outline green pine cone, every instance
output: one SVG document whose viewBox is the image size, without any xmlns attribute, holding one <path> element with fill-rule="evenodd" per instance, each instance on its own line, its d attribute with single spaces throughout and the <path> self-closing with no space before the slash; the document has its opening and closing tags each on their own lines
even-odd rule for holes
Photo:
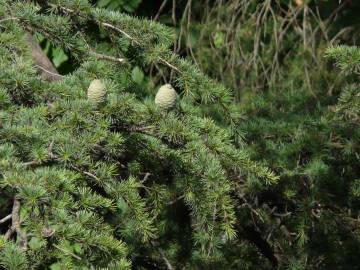
<svg viewBox="0 0 360 270">
<path fill-rule="evenodd" d="M 106 89 L 104 84 L 98 79 L 94 79 L 90 84 L 87 94 L 88 100 L 97 105 L 102 103 L 105 101 L 106 97 Z"/>
<path fill-rule="evenodd" d="M 173 108 L 176 104 L 177 98 L 177 94 L 173 87 L 169 84 L 164 84 L 166 85 L 161 86 L 158 91 L 155 97 L 155 104 L 162 109 L 167 110 Z"/>
</svg>

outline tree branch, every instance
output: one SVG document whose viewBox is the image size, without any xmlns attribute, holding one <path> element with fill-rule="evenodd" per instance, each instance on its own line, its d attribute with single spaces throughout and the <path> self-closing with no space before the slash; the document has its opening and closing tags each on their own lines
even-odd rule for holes
<svg viewBox="0 0 360 270">
<path fill-rule="evenodd" d="M 2 219 L 0 220 L 0 224 L 4 223 L 12 218 L 12 215 L 10 214 L 8 215 Z"/>
<path fill-rule="evenodd" d="M 70 251 L 64 249 L 54 244 L 53 245 L 54 247 L 68 255 L 72 256 L 73 257 L 78 260 L 82 260 L 80 259 L 82 258 L 76 255 Z"/>
<path fill-rule="evenodd" d="M 137 45 L 141 46 L 141 42 L 140 42 L 133 37 L 129 34 L 128 33 L 112 24 L 98 20 L 95 19 L 94 21 L 106 28 L 112 29 L 113 30 L 123 35 L 127 38 L 132 42 Z M 180 69 L 173 65 L 163 58 L 161 57 L 159 57 L 160 62 L 164 64 L 170 68 L 180 73 L 181 73 Z M 60 6 L 57 6 L 59 8 L 65 12 L 68 13 L 76 13 L 74 10 Z M 83 18 L 88 18 L 82 14 L 78 13 L 77 13 L 79 16 Z M 51 4 L 49 5 L 54 6 L 56 7 L 56 5 Z M 111 59 L 106 59 L 109 60 Z"/>
<path fill-rule="evenodd" d="M 155 243 L 152 241 L 150 241 L 151 246 L 155 249 L 155 247 L 158 251 L 168 270 L 175 270 L 175 268 L 171 265 L 170 261 L 167 258 L 164 251 L 159 247 L 157 249 Z"/>
<path fill-rule="evenodd" d="M 171 264 L 169 260 L 167 258 L 164 252 L 161 248 L 158 248 L 158 250 L 162 258 L 166 265 L 168 270 L 175 270 L 175 269 Z"/>
<path fill-rule="evenodd" d="M 58 81 L 64 76 L 61 76 L 43 51 L 39 44 L 38 43 L 29 31 L 26 31 L 26 37 L 32 53 L 32 57 L 35 63 L 37 68 L 40 75 L 44 80 L 52 82 L 57 81 Z"/>
<path fill-rule="evenodd" d="M 26 251 L 27 249 L 27 235 L 23 232 L 22 231 L 20 225 L 20 202 L 15 196 L 14 199 L 13 207 L 11 215 L 12 220 L 12 224 L 11 228 L 7 231 L 4 237 L 6 241 L 7 240 L 10 239 L 11 236 L 15 231 L 17 234 L 20 238 L 20 246 L 22 250 Z"/>
<path fill-rule="evenodd" d="M 93 54 L 97 59 L 102 60 L 106 60 L 119 63 L 124 63 L 126 60 L 123 58 L 118 58 L 102 54 L 95 52 L 91 52 L 91 54 Z"/>
<path fill-rule="evenodd" d="M 268 242 L 262 238 L 261 234 L 252 227 L 250 226 L 242 226 L 238 226 L 238 228 L 242 235 L 249 241 L 255 245 L 262 255 L 270 261 L 274 267 L 276 269 L 278 265 L 278 258 L 276 257 L 272 248 Z"/>
</svg>

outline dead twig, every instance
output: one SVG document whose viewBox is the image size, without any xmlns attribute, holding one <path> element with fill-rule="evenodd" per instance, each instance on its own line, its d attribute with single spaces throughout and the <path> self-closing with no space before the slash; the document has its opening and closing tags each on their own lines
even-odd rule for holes
<svg viewBox="0 0 360 270">
<path fill-rule="evenodd" d="M 184 195 L 182 195 L 177 198 L 167 203 L 167 205 L 172 205 L 181 200 L 186 196 Z"/>
<path fill-rule="evenodd" d="M 173 270 L 175 269 L 171 264 L 170 262 L 165 255 L 164 251 L 160 248 L 158 248 L 158 250 L 162 258 L 166 265 L 168 270 Z"/>
<path fill-rule="evenodd" d="M 20 20 L 18 18 L 14 17 L 8 17 L 10 18 L 5 18 L 0 20 L 0 23 L 11 20 Z"/>
<path fill-rule="evenodd" d="M 161 5 L 158 11 L 153 20 L 156 20 L 154 21 L 158 20 L 159 17 L 166 5 L 168 0 L 164 0 Z"/>
<path fill-rule="evenodd" d="M 160 247 L 156 247 L 156 245 L 152 240 L 150 243 L 153 248 L 158 250 L 159 253 L 166 266 L 168 270 L 175 270 L 175 269 L 167 258 L 165 252 Z"/>
<path fill-rule="evenodd" d="M 15 197 L 14 196 L 14 201 L 11 216 L 12 221 L 12 225 L 10 229 L 6 232 L 5 237 L 4 235 L 5 240 L 9 240 L 13 233 L 16 232 L 20 239 L 20 248 L 25 251 L 27 250 L 27 245 L 28 241 L 27 240 L 27 235 L 21 230 L 20 223 L 21 225 L 20 216 L 20 209 L 21 205 L 19 200 Z"/>
<path fill-rule="evenodd" d="M 141 184 L 145 183 L 149 178 L 152 174 L 150 173 L 145 173 L 145 175 L 141 181 Z"/>
<path fill-rule="evenodd" d="M 78 256 L 73 253 L 58 246 L 54 244 L 53 245 L 54 247 L 63 252 L 66 253 L 66 254 L 71 256 L 78 260 L 81 260 L 81 257 Z"/>
<path fill-rule="evenodd" d="M 102 60 L 106 60 L 119 63 L 124 63 L 127 61 L 123 58 L 118 58 L 102 54 L 95 52 L 91 52 L 91 54 L 93 54 L 97 59 Z"/>
<path fill-rule="evenodd" d="M 0 224 L 4 223 L 12 218 L 12 215 L 10 214 L 0 220 Z"/>
</svg>

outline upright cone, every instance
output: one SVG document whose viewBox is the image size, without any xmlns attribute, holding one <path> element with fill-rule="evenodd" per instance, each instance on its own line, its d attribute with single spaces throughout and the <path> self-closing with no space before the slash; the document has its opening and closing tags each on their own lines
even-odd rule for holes
<svg viewBox="0 0 360 270">
<path fill-rule="evenodd" d="M 174 88 L 170 84 L 166 84 L 162 86 L 161 86 L 158 91 L 155 97 L 155 104 L 160 108 L 164 110 L 168 110 L 172 108 L 176 105 L 177 98 L 177 94 Z"/>
<path fill-rule="evenodd" d="M 104 84 L 98 79 L 96 79 L 91 82 L 89 87 L 88 89 L 87 96 L 89 101 L 96 105 L 98 105 L 104 102 L 106 98 L 106 89 Z"/>
</svg>

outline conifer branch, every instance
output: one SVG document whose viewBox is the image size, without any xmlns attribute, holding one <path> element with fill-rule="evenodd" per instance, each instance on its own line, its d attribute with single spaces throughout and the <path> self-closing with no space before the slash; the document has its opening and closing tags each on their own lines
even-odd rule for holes
<svg viewBox="0 0 360 270">
<path fill-rule="evenodd" d="M 85 171 L 81 169 L 77 166 L 73 164 L 70 164 L 69 166 L 76 171 L 81 173 L 99 182 L 100 180 L 97 176 L 89 172 Z M 49 143 L 48 152 L 49 160 L 46 161 L 54 161 L 59 160 L 59 157 L 55 154 L 54 154 L 52 150 L 54 145 L 54 141 L 51 141 L 50 145 Z M 27 167 L 36 166 L 43 164 L 43 162 L 35 161 L 31 161 L 23 163 L 23 166 Z"/>
<path fill-rule="evenodd" d="M 64 78 L 64 76 L 57 73 L 52 72 L 39 65 L 35 65 L 36 67 L 49 74 L 53 76 L 59 77 L 60 78 Z"/>
<path fill-rule="evenodd" d="M 113 30 L 123 35 L 128 39 L 135 44 L 141 47 L 141 43 L 125 31 L 114 25 L 100 20 L 93 20 L 95 21 L 102 26 Z M 51 4 L 50 3 L 51 6 L 59 8 L 65 12 L 70 13 L 75 13 L 81 17 L 83 18 L 90 19 L 85 15 L 80 13 L 76 13 L 76 11 L 62 6 L 58 6 Z M 178 72 L 179 73 L 181 73 L 181 70 L 177 67 L 170 63 L 165 59 L 163 57 L 159 57 L 159 60 L 164 64 L 170 68 Z M 120 61 L 121 63 L 124 61 Z M 106 59 L 109 60 L 111 59 Z"/>
<path fill-rule="evenodd" d="M 185 196 L 186 195 L 182 195 L 177 198 L 167 203 L 167 205 L 172 205 L 183 199 Z"/>
<path fill-rule="evenodd" d="M 100 182 L 100 179 L 95 175 L 89 172 L 85 171 L 74 165 L 70 165 L 70 167 L 79 172 L 93 179 L 98 182 Z"/>
<path fill-rule="evenodd" d="M 22 22 L 11 23 L 14 29 L 7 27 L 0 35 L 9 41 L 9 48 L 0 51 L 2 66 L 9 79 L 0 82 L 0 102 L 5 103 L 4 125 L 5 132 L 0 151 L 1 156 L 6 156 L 7 164 L 16 164 L 15 170 L 10 166 L 3 166 L 5 171 L 2 181 L 7 186 L 14 187 L 29 211 L 21 211 L 26 221 L 32 218 L 31 222 L 20 224 L 20 200 L 12 211 L 19 213 L 6 235 L 6 239 L 15 238 L 14 233 L 22 240 L 20 228 L 30 237 L 41 234 L 41 242 L 46 244 L 39 251 L 39 256 L 68 256 L 68 263 L 83 264 L 91 268 L 108 267 L 124 263 L 124 269 L 130 269 L 128 252 L 120 237 L 137 250 L 139 239 L 156 253 L 157 268 L 172 270 L 181 266 L 176 260 L 178 251 L 168 251 L 159 243 L 165 243 L 168 232 L 185 233 L 185 241 L 193 235 L 202 254 L 212 257 L 212 252 L 221 252 L 218 239 L 231 239 L 236 237 L 237 216 L 234 209 L 236 205 L 231 175 L 236 173 L 239 178 L 248 173 L 257 178 L 276 179 L 265 167 L 253 163 L 245 151 L 235 150 L 230 133 L 223 124 L 211 119 L 211 114 L 195 108 L 198 103 L 206 105 L 213 104 L 226 120 L 232 109 L 232 95 L 228 89 L 205 75 L 195 65 L 171 52 L 169 48 L 173 38 L 170 29 L 155 22 L 139 19 L 116 12 L 94 8 L 86 1 L 74 2 L 66 0 L 49 1 L 56 4 L 50 10 L 47 1 L 16 1 L 15 5 L 9 0 L 5 0 L 6 4 Z M 162 71 L 170 69 L 181 74 L 173 82 L 186 93 L 191 92 L 188 99 L 184 100 L 184 110 L 162 113 L 148 102 L 145 87 L 141 87 L 141 95 L 131 88 L 129 72 L 135 63 L 142 66 L 159 65 Z M 42 80 L 35 74 L 29 48 L 22 35 L 27 26 L 32 26 L 57 46 L 62 47 L 77 60 L 74 72 L 66 76 L 63 82 L 51 84 Z M 89 81 L 95 77 L 108 81 L 108 95 L 101 107 L 90 106 L 84 91 Z M 68 249 L 67 244 L 56 243 L 50 237 L 56 230 L 65 239 L 85 244 L 86 256 Z M 161 225 L 172 223 L 174 216 L 168 211 L 178 201 L 186 216 L 180 223 L 186 227 L 173 230 Z M 110 45 L 125 45 L 113 53 L 102 50 L 97 52 L 99 42 L 106 42 Z M 109 39 L 103 40 L 94 29 L 94 25 L 110 35 Z M 17 165 L 20 156 L 36 158 L 23 164 L 27 169 Z M 129 61 L 124 69 L 94 59 L 104 60 L 122 64 Z M 63 78 L 40 64 L 39 69 L 48 74 Z M 21 51 L 21 59 L 12 59 L 6 55 Z M 97 210 L 100 208 L 119 209 L 113 213 Z M 36 258 L 31 258 L 32 251 L 25 255 L 33 263 Z M 46 268 L 51 261 L 38 262 Z M 152 175 L 160 175 L 158 181 L 152 181 Z M 154 242 L 157 236 L 162 237 L 158 243 Z M 164 81 L 168 83 L 167 75 L 164 71 Z M 136 172 L 138 178 L 132 177 L 132 172 Z M 47 244 L 51 247 L 50 251 L 45 251 Z M 148 254 L 140 253 L 144 259 Z M 127 237 L 121 237 L 123 230 Z M 11 99 L 14 92 L 16 100 Z M 6 245 L 15 245 L 10 241 Z M 4 220 L 11 220 L 8 215 Z"/>
<path fill-rule="evenodd" d="M 42 162 L 36 161 L 28 161 L 30 162 L 25 162 L 22 164 L 24 167 L 28 167 L 37 166 L 42 164 Z"/>
<path fill-rule="evenodd" d="M 68 255 L 69 255 L 78 260 L 82 260 L 80 259 L 82 258 L 73 253 L 69 251 L 62 248 L 55 244 L 53 244 L 54 247 Z"/>
<path fill-rule="evenodd" d="M 137 45 L 141 45 L 141 43 L 134 38 L 132 37 L 127 33 L 123 30 L 109 23 L 104 22 L 100 21 L 98 21 L 100 25 L 104 26 L 105 27 L 109 28 L 116 31 L 120 33 L 126 37 L 131 41 Z"/>
<path fill-rule="evenodd" d="M 10 18 L 5 18 L 0 20 L 0 23 L 11 20 L 19 20 L 19 18 L 13 17 L 8 17 Z"/>
<path fill-rule="evenodd" d="M 96 21 L 102 26 L 106 28 L 109 28 L 116 31 L 120 33 L 135 43 L 135 44 L 140 45 L 140 41 L 139 43 L 135 38 L 132 37 L 127 33 L 121 29 L 109 23 L 98 20 L 94 20 Z M 51 4 L 49 5 L 56 8 L 60 8 L 62 10 L 66 13 L 70 13 L 74 14 L 75 13 L 79 16 L 86 19 L 90 19 L 87 16 L 79 12 L 77 13 L 76 11 L 69 8 L 58 5 Z"/>
<path fill-rule="evenodd" d="M 120 63 L 124 63 L 127 61 L 123 58 L 118 58 L 102 54 L 92 51 L 91 54 L 93 54 L 96 58 L 100 60 L 104 60 Z"/>
<path fill-rule="evenodd" d="M 173 65 L 163 58 L 161 57 L 159 57 L 159 60 L 164 64 L 170 68 L 181 74 L 182 73 L 180 69 Z"/>
<path fill-rule="evenodd" d="M 122 34 L 126 37 L 132 42 L 135 44 L 140 46 L 142 44 L 123 30 L 111 24 L 105 22 L 99 21 L 100 25 L 104 26 L 105 27 L 109 28 L 118 32 Z M 161 57 L 159 57 L 159 60 L 164 64 L 170 68 L 178 72 L 178 73 L 182 73 L 181 72 L 177 67 L 173 65 L 163 58 Z"/>
</svg>

